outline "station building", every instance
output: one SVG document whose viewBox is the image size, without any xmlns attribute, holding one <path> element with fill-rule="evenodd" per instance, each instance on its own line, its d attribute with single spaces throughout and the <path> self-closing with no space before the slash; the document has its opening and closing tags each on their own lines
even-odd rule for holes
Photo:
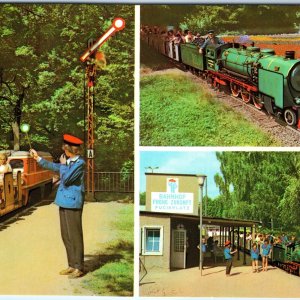
<svg viewBox="0 0 300 300">
<path fill-rule="evenodd" d="M 200 244 L 200 226 L 199 201 L 201 192 L 198 182 L 198 176 L 194 174 L 178 174 L 146 173 L 146 199 L 145 208 L 140 210 L 140 263 L 148 270 L 160 268 L 169 270 L 195 267 L 199 265 L 200 250 L 196 247 Z M 214 239 L 218 241 L 220 247 L 224 246 L 226 240 L 231 240 L 232 245 L 238 246 L 238 259 L 240 259 L 240 249 L 247 248 L 246 232 L 250 232 L 253 237 L 255 229 L 259 222 L 253 221 L 218 218 L 203 216 L 202 221 L 203 227 L 202 232 L 202 236 L 213 235 Z M 244 252 L 243 258 L 246 265 L 246 257 Z"/>
</svg>

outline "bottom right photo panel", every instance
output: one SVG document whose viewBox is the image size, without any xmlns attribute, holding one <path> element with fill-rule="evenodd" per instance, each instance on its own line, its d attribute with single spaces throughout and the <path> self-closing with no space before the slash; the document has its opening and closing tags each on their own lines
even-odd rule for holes
<svg viewBox="0 0 300 300">
<path fill-rule="evenodd" d="M 197 152 L 194 148 L 142 148 L 139 153 L 140 191 L 139 220 L 140 233 L 139 246 L 139 295 L 155 297 L 236 297 L 297 298 L 300 294 L 299 276 L 300 268 L 300 152 L 274 151 L 209 151 L 199 148 Z"/>
</svg>

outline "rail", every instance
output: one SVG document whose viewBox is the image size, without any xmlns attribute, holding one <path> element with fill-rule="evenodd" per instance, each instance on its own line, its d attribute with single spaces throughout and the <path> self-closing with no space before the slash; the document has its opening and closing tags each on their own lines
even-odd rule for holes
<svg viewBox="0 0 300 300">
<path fill-rule="evenodd" d="M 133 193 L 134 191 L 134 173 L 132 172 L 94 172 L 95 192 L 108 192 L 129 193 Z"/>
</svg>

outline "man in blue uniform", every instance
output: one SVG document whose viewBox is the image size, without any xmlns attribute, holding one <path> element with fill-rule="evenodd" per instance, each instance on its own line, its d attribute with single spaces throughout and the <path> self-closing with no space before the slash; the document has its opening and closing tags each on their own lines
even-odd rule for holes
<svg viewBox="0 0 300 300">
<path fill-rule="evenodd" d="M 199 50 L 199 53 L 203 53 L 203 49 L 204 50 L 206 46 L 211 45 L 221 45 L 226 43 L 215 35 L 213 30 L 209 30 L 208 33 L 208 35 L 205 41 L 201 46 Z"/>
<path fill-rule="evenodd" d="M 59 206 L 59 210 L 61 233 L 62 239 L 66 248 L 68 263 L 68 267 L 59 273 L 61 275 L 69 275 L 70 278 L 77 278 L 82 276 L 84 271 L 84 249 L 83 242 L 82 219 L 82 212 L 84 201 L 84 177 L 85 163 L 83 159 L 80 155 L 83 141 L 76 137 L 68 134 L 63 135 L 64 140 L 62 149 L 65 151 L 60 158 L 60 163 L 54 163 L 46 160 L 38 156 L 37 152 L 33 149 L 29 150 L 31 154 L 41 167 L 60 173 L 60 182 L 54 203 Z"/>
<path fill-rule="evenodd" d="M 226 276 L 230 276 L 230 272 L 232 267 L 232 254 L 236 253 L 237 251 L 238 250 L 234 250 L 232 251 L 230 247 L 231 247 L 231 243 L 229 240 L 225 242 L 224 255 L 226 262 Z"/>
</svg>

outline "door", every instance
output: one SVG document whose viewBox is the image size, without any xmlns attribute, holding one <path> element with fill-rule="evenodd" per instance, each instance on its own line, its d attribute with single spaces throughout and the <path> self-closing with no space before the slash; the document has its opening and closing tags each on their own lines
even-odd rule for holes
<svg viewBox="0 0 300 300">
<path fill-rule="evenodd" d="M 186 268 L 186 230 L 184 229 L 173 229 L 172 231 L 171 252 L 171 268 L 177 268 L 182 269 Z"/>
</svg>

